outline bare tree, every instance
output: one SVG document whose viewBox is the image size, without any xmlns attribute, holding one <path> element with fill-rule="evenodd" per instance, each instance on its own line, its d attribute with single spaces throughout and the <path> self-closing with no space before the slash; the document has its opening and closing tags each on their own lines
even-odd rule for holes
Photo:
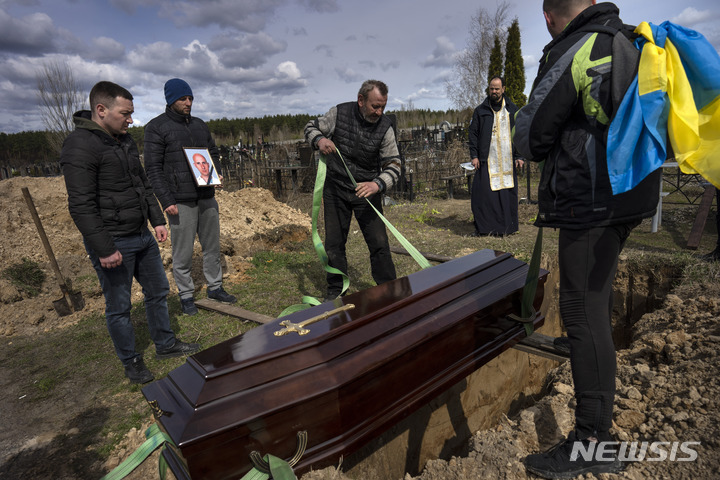
<svg viewBox="0 0 720 480">
<path fill-rule="evenodd" d="M 73 113 L 84 108 L 86 104 L 81 88 L 68 64 L 55 60 L 45 62 L 42 69 L 36 74 L 39 101 L 44 123 L 47 130 L 49 144 L 53 150 L 59 154 L 65 137 L 73 130 Z"/>
<path fill-rule="evenodd" d="M 458 110 L 473 108 L 483 101 L 486 95 L 488 69 L 495 38 L 498 37 L 504 46 L 505 35 L 501 34 L 507 28 L 510 6 L 507 2 L 499 3 L 493 14 L 481 7 L 471 21 L 470 30 L 470 37 L 467 47 L 454 66 L 452 79 L 446 82 L 446 92 L 449 98 Z"/>
</svg>

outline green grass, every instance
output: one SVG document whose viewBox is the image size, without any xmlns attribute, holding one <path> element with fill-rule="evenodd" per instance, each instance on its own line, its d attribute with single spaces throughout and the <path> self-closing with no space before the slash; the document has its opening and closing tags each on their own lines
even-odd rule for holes
<svg viewBox="0 0 720 480">
<path fill-rule="evenodd" d="M 251 261 L 253 268 L 246 272 L 250 280 L 234 293 L 240 295 L 240 303 L 243 308 L 268 315 L 277 317 L 284 308 L 300 302 L 303 295 L 308 295 L 321 298 L 325 291 L 325 272 L 316 255 L 312 242 L 309 240 L 291 245 L 291 250 L 283 252 L 267 251 L 256 252 Z"/>
<path fill-rule="evenodd" d="M 2 275 L 12 283 L 17 288 L 26 292 L 29 296 L 34 297 L 38 295 L 46 278 L 45 272 L 41 268 L 38 263 L 30 259 L 23 257 L 19 263 L 12 264 L 2 271 Z"/>
</svg>

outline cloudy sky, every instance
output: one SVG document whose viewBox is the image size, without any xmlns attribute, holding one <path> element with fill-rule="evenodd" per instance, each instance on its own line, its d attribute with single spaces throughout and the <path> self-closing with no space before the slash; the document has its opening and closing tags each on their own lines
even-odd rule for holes
<svg viewBox="0 0 720 480">
<path fill-rule="evenodd" d="M 254 117 L 273 114 L 324 113 L 334 104 L 355 99 L 360 82 L 368 78 L 382 79 L 390 86 L 389 110 L 411 103 L 417 108 L 446 109 L 454 107 L 446 98 L 445 83 L 452 75 L 453 61 L 468 43 L 470 21 L 480 7 L 494 13 L 497 0 L 47 0 L 0 0 L 0 132 L 11 133 L 43 129 L 37 98 L 36 75 L 45 62 L 58 61 L 69 64 L 85 92 L 98 80 L 111 80 L 128 88 L 135 95 L 136 125 L 143 125 L 164 110 L 163 85 L 168 78 L 179 77 L 188 81 L 196 95 L 192 113 L 205 119 Z M 698 30 L 720 49 L 720 3 L 716 0 L 617 0 L 623 19 L 628 23 L 673 21 Z M 542 17 L 541 0 L 510 0 L 511 16 L 519 19 L 527 85 L 531 84 L 542 48 L 550 40 Z"/>
</svg>

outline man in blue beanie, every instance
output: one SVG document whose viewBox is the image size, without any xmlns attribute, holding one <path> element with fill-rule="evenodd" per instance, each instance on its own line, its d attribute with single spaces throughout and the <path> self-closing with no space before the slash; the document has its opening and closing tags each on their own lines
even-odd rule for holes
<svg viewBox="0 0 720 480">
<path fill-rule="evenodd" d="M 219 162 L 219 153 L 205 121 L 190 115 L 194 97 L 188 82 L 175 77 L 165 83 L 164 90 L 167 105 L 165 112 L 152 120 L 145 126 L 144 149 L 145 166 L 155 194 L 168 218 L 171 234 L 173 274 L 180 298 L 183 314 L 195 315 L 198 311 L 194 301 L 195 288 L 191 275 L 193 250 L 196 234 L 202 247 L 203 257 L 203 271 L 207 284 L 207 297 L 225 303 L 236 303 L 236 298 L 223 290 L 219 235 L 219 210 L 214 186 L 199 186 L 182 148 L 208 148 L 214 163 Z"/>
</svg>

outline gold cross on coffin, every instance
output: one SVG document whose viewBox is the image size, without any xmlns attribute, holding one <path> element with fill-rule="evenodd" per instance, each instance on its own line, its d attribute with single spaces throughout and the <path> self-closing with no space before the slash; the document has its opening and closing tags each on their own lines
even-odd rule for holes
<svg viewBox="0 0 720 480">
<path fill-rule="evenodd" d="M 288 320 L 282 320 L 279 324 L 286 328 L 274 332 L 274 336 L 282 336 L 292 332 L 296 332 L 300 335 L 306 335 L 311 331 L 303 327 L 327 318 L 337 313 L 355 308 L 355 304 L 348 304 L 341 307 L 329 311 L 298 323 L 293 323 Z"/>
</svg>

